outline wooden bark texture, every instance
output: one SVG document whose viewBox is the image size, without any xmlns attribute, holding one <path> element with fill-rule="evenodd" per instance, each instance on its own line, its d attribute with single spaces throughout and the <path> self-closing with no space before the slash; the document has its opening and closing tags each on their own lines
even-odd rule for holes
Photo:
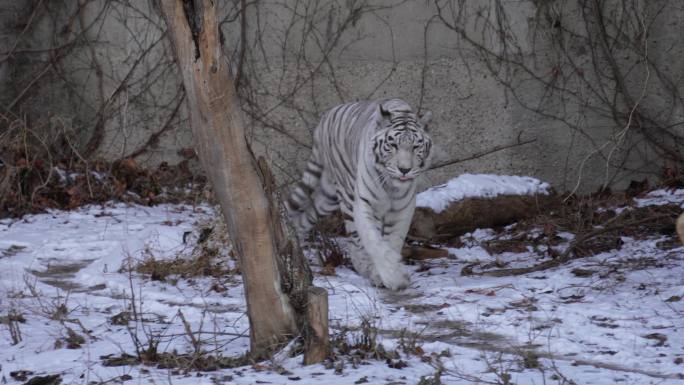
<svg viewBox="0 0 684 385">
<path fill-rule="evenodd" d="M 227 60 L 222 51 L 214 1 L 208 0 L 160 0 L 161 10 L 167 22 L 169 34 L 186 91 L 192 129 L 198 156 L 211 183 L 222 210 L 235 249 L 239 257 L 244 283 L 250 327 L 251 353 L 256 357 L 264 357 L 275 348 L 298 333 L 295 313 L 287 297 L 282 291 L 277 259 L 279 250 L 273 225 L 275 220 L 269 199 L 264 190 L 254 157 L 245 139 L 244 123 Z"/>
<path fill-rule="evenodd" d="M 328 323 L 328 300 L 327 293 L 324 289 L 317 287 L 312 287 L 308 292 L 307 318 L 309 327 L 307 335 L 305 337 L 305 344 L 304 365 L 314 364 L 322 361 L 328 356 L 329 348 Z"/>
<path fill-rule="evenodd" d="M 530 217 L 552 206 L 558 200 L 553 196 L 540 195 L 530 196 L 507 195 L 491 198 L 469 198 L 450 204 L 444 211 L 437 213 L 428 208 L 416 208 L 409 235 L 414 238 L 432 241 L 443 241 L 475 230 L 479 228 L 489 228 L 508 225 Z"/>
</svg>

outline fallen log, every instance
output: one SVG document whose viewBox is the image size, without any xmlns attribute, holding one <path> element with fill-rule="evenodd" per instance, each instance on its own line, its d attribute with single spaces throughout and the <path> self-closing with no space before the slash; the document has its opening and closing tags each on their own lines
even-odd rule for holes
<svg viewBox="0 0 684 385">
<path fill-rule="evenodd" d="M 558 201 L 554 195 L 536 194 L 538 195 L 501 195 L 489 198 L 467 198 L 450 203 L 444 210 L 437 212 L 427 207 L 417 207 L 415 213 L 409 233 L 410 238 L 434 242 L 444 241 L 480 228 L 488 228 L 505 226 L 533 216 L 550 209 Z"/>
<path fill-rule="evenodd" d="M 449 254 L 448 250 L 430 246 L 428 245 L 423 246 L 409 245 L 405 245 L 401 252 L 402 256 L 405 260 L 409 260 L 420 261 L 434 259 L 447 258 Z"/>
</svg>

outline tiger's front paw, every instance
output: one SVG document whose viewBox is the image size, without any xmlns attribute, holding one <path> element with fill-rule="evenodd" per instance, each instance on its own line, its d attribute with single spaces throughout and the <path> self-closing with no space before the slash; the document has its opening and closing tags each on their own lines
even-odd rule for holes
<svg viewBox="0 0 684 385">
<path fill-rule="evenodd" d="M 385 264 L 382 268 L 378 265 L 378 273 L 383 285 L 387 288 L 394 291 L 406 288 L 410 283 L 410 277 L 405 268 L 400 262 L 395 262 L 390 264 Z"/>
</svg>

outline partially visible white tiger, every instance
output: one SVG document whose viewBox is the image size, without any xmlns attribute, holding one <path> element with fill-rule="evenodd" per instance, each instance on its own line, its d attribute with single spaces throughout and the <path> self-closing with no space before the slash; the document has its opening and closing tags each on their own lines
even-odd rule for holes
<svg viewBox="0 0 684 385">
<path fill-rule="evenodd" d="M 396 99 L 345 103 L 333 108 L 324 114 L 314 133 L 312 154 L 306 166 L 302 179 L 293 191 L 286 205 L 295 226 L 300 233 L 308 231 L 316 221 L 340 208 L 344 216 L 346 230 L 351 239 L 350 257 L 357 272 L 371 280 L 374 284 L 396 290 L 408 287 L 409 276 L 401 262 L 401 250 L 415 209 L 416 177 L 428 168 L 432 143 L 425 129 L 431 118 L 430 111 L 418 117 L 404 100 Z"/>
</svg>

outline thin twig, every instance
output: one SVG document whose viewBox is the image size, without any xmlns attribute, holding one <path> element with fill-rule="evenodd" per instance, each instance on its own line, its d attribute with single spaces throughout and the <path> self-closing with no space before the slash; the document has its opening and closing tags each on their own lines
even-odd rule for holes
<svg viewBox="0 0 684 385">
<path fill-rule="evenodd" d="M 136 150 L 122 158 L 135 158 L 149 150 L 149 148 L 159 142 L 160 137 L 172 127 L 172 123 L 178 113 L 180 109 L 183 104 L 186 95 L 182 86 L 181 87 L 181 94 L 176 105 L 168 117 L 166 121 L 159 130 L 153 133 L 143 145 Z"/>
<path fill-rule="evenodd" d="M 496 146 L 493 148 L 485 151 L 479 152 L 467 157 L 458 159 L 441 162 L 431 166 L 430 169 L 435 169 L 463 162 L 480 158 L 503 150 L 520 146 L 536 142 L 537 138 L 523 141 L 518 140 L 517 142 L 505 145 Z"/>
<path fill-rule="evenodd" d="M 182 309 L 178 309 L 178 313 L 177 313 L 183 324 L 185 330 L 185 334 L 189 337 L 192 345 L 195 351 L 195 353 L 199 353 L 200 351 L 200 346 L 201 346 L 191 329 L 190 324 L 189 324 L 181 310 Z"/>
</svg>

